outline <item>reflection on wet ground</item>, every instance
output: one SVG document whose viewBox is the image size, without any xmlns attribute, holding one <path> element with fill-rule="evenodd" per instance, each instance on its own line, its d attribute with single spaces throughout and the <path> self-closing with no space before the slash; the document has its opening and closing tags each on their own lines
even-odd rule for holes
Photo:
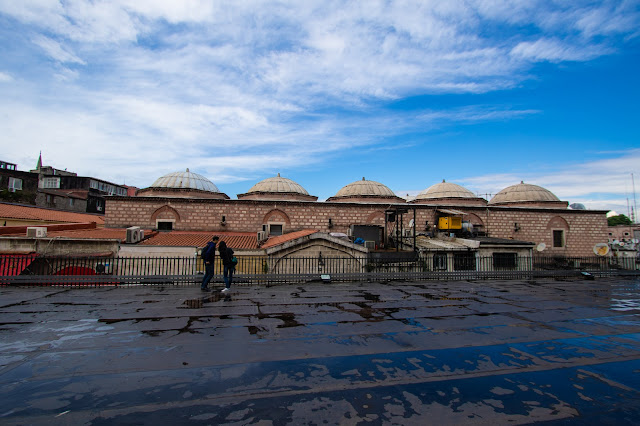
<svg viewBox="0 0 640 426">
<path fill-rule="evenodd" d="M 635 424 L 640 413 L 640 279 L 367 283 L 259 287 L 239 286 L 230 293 L 203 293 L 196 287 L 163 287 L 74 289 L 48 288 L 0 288 L 0 381 L 3 404 L 0 420 L 3 424 L 201 423 L 206 424 L 467 424 L 552 422 L 566 424 Z"/>
</svg>

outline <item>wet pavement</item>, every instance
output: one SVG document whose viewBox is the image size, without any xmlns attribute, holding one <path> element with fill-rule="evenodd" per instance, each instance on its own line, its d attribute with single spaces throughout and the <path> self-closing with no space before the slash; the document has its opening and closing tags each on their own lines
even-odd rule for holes
<svg viewBox="0 0 640 426">
<path fill-rule="evenodd" d="M 525 424 L 539 422 L 551 424 L 638 424 L 640 417 L 640 279 L 577 280 L 426 282 L 280 285 L 270 287 L 238 286 L 228 295 L 200 292 L 199 287 L 158 286 L 89 288 L 0 288 L 0 424 L 136 424 L 323 425 Z"/>
</svg>

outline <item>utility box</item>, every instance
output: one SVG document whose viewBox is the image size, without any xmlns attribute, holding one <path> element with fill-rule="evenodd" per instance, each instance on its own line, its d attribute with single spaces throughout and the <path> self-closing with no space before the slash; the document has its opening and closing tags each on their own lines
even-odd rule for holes
<svg viewBox="0 0 640 426">
<path fill-rule="evenodd" d="M 457 217 L 450 216 L 446 217 L 439 217 L 438 228 L 440 230 L 458 230 L 462 229 L 462 217 Z"/>
</svg>

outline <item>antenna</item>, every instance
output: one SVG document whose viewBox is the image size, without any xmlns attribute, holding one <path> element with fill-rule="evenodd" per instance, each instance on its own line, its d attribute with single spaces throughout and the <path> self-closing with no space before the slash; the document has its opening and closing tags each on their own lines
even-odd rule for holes
<svg viewBox="0 0 640 426">
<path fill-rule="evenodd" d="M 636 223 L 635 216 L 635 212 L 637 212 L 636 195 L 634 178 L 634 174 L 632 173 L 631 172 L 632 184 L 633 198 L 634 208 L 632 211 L 632 215 L 631 219 L 633 223 Z"/>
</svg>

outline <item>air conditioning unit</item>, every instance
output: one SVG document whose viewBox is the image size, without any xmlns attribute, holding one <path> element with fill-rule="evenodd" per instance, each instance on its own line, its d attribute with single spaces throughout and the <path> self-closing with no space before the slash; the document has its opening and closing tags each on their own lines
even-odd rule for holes
<svg viewBox="0 0 640 426">
<path fill-rule="evenodd" d="M 265 240 L 267 237 L 267 233 L 264 231 L 258 231 L 257 234 L 257 238 L 258 242 Z"/>
<path fill-rule="evenodd" d="M 46 237 L 47 235 L 47 228 L 45 227 L 27 227 L 27 237 L 38 238 Z"/>
<path fill-rule="evenodd" d="M 413 236 L 413 234 L 412 229 L 407 229 L 403 230 L 403 236 L 405 237 L 409 237 Z"/>
<path fill-rule="evenodd" d="M 375 250 L 376 246 L 376 242 L 374 241 L 365 241 L 365 248 L 366 248 L 370 250 Z"/>
<path fill-rule="evenodd" d="M 126 233 L 126 243 L 136 243 L 140 241 L 143 237 L 144 233 L 140 228 L 136 226 L 134 227 L 127 228 Z"/>
</svg>

